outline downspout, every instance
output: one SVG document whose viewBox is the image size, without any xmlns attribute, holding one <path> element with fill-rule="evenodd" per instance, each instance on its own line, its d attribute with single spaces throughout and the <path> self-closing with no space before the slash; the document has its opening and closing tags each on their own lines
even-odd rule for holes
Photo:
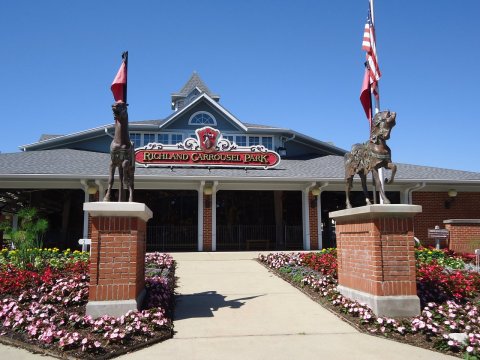
<svg viewBox="0 0 480 360">
<path fill-rule="evenodd" d="M 95 180 L 95 183 L 98 187 L 99 197 L 99 201 L 103 201 L 103 199 L 105 195 L 105 188 L 104 183 L 100 180 Z"/>
<path fill-rule="evenodd" d="M 417 191 L 422 189 L 426 186 L 426 182 L 421 182 L 423 183 L 419 183 L 412 187 L 406 189 L 404 193 L 404 201 L 405 199 L 407 204 L 412 204 L 412 192 Z M 419 239 L 414 235 L 414 239 L 416 244 L 420 244 L 421 243 Z M 413 221 L 413 234 L 415 234 L 415 221 Z"/>
<path fill-rule="evenodd" d="M 415 185 L 404 190 L 404 197 L 403 202 L 406 204 L 412 204 L 412 194 L 415 190 L 416 191 L 423 189 L 426 185 L 426 182 L 421 182 L 423 183 L 418 183 Z"/>
</svg>

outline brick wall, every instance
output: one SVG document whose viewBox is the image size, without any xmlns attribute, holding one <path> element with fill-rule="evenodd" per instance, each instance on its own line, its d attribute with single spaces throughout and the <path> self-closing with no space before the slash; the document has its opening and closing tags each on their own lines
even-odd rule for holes
<svg viewBox="0 0 480 360">
<path fill-rule="evenodd" d="M 339 219 L 336 224 L 338 260 L 338 276 L 339 284 L 346 287 L 378 296 L 399 295 L 416 295 L 415 260 L 413 238 L 413 220 L 409 218 L 383 218 L 379 219 L 354 220 L 344 221 Z"/>
<path fill-rule="evenodd" d="M 212 251 L 212 195 L 204 195 L 203 200 L 203 251 Z"/>
<path fill-rule="evenodd" d="M 454 251 L 460 253 L 469 253 L 473 254 L 475 250 L 480 248 L 480 221 L 477 223 L 469 223 L 465 222 L 463 223 L 458 220 L 451 220 L 451 223 L 445 224 L 445 228 L 449 230 L 449 248 Z"/>
<path fill-rule="evenodd" d="M 136 299 L 144 287 L 145 271 L 145 240 L 146 222 L 138 218 L 126 217 L 94 217 L 92 220 L 91 249 L 90 280 L 89 301 L 126 300 Z"/>
<path fill-rule="evenodd" d="M 420 239 L 423 245 L 435 245 L 434 239 L 428 239 L 428 228 L 433 229 L 437 224 L 443 229 L 443 221 L 449 219 L 480 219 L 480 193 L 463 193 L 459 192 L 453 203 L 452 202 L 449 209 L 445 208 L 445 201 L 449 199 L 447 192 L 413 192 L 412 199 L 413 204 L 422 206 L 422 213 L 415 216 L 414 229 L 415 236 Z"/>
<path fill-rule="evenodd" d="M 319 249 L 318 238 L 318 210 L 317 206 L 313 206 L 312 202 L 317 202 L 317 199 L 310 191 L 308 200 L 309 202 L 309 210 L 310 244 L 310 248 L 311 250 L 315 250 Z"/>
</svg>

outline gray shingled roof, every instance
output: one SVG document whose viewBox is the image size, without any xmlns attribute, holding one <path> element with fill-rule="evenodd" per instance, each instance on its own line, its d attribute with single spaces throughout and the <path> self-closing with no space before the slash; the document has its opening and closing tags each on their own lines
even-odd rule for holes
<svg viewBox="0 0 480 360">
<path fill-rule="evenodd" d="M 210 97 L 214 98 L 218 98 L 218 95 L 213 94 L 200 77 L 196 72 L 193 72 L 192 76 L 190 78 L 180 91 L 178 93 L 172 94 L 174 95 L 186 97 L 187 96 L 196 88 L 200 89 L 200 91 L 205 93 L 209 95 Z"/>
<path fill-rule="evenodd" d="M 277 167 L 269 170 L 258 169 L 228 168 L 213 168 L 175 167 L 152 167 L 148 168 L 136 167 L 136 176 L 145 177 L 167 178 L 172 176 L 198 179 L 203 178 L 261 178 L 276 180 L 290 180 L 295 179 L 309 181 L 313 179 L 317 181 L 325 180 L 342 182 L 344 177 L 344 165 L 342 156 L 331 155 L 303 160 L 283 159 Z M 109 154 L 67 149 L 0 154 L 0 178 L 4 175 L 25 175 L 29 174 L 52 175 L 83 178 L 90 176 L 106 177 L 108 173 Z M 398 170 L 396 179 L 401 182 L 416 181 L 475 182 L 480 183 L 480 173 L 404 164 L 398 164 Z"/>
</svg>

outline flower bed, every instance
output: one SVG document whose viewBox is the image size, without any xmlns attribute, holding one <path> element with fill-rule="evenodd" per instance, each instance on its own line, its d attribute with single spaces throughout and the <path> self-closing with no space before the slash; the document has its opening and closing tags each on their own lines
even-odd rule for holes
<svg viewBox="0 0 480 360">
<path fill-rule="evenodd" d="M 46 255 L 23 269 L 15 266 L 15 253 L 2 251 L 0 258 L 0 341 L 27 344 L 61 356 L 65 355 L 88 359 L 109 358 L 142 346 L 170 338 L 173 332 L 172 320 L 174 301 L 174 261 L 170 255 L 155 253 L 146 255 L 146 290 L 145 311 L 131 311 L 118 318 L 106 316 L 96 319 L 85 315 L 85 307 L 88 300 L 88 254 L 77 252 L 60 252 L 56 250 L 36 250 L 39 256 Z"/>
<path fill-rule="evenodd" d="M 362 331 L 387 337 L 400 341 L 469 359 L 480 359 L 480 305 L 478 300 L 480 293 L 480 277 L 478 273 L 460 269 L 465 265 L 463 260 L 451 253 L 429 249 L 420 249 L 416 251 L 417 265 L 417 284 L 418 294 L 422 304 L 422 312 L 418 317 L 397 319 L 378 317 L 365 305 L 344 297 L 337 290 L 336 265 L 336 253 L 333 248 L 314 253 L 301 253 L 260 255 L 259 260 L 283 278 L 291 283 Z"/>
</svg>

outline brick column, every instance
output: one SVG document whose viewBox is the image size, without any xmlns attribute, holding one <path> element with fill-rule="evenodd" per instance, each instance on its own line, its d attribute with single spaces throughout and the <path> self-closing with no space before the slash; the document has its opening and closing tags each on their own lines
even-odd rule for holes
<svg viewBox="0 0 480 360">
<path fill-rule="evenodd" d="M 449 249 L 459 253 L 467 253 L 471 254 L 475 253 L 475 249 L 480 249 L 480 219 L 450 219 L 443 221 L 447 230 L 449 230 Z"/>
<path fill-rule="evenodd" d="M 145 204 L 135 203 L 96 202 L 84 204 L 84 210 L 88 212 L 92 219 L 91 244 L 89 301 L 86 307 L 86 313 L 95 317 L 104 315 L 121 316 L 130 310 L 139 309 L 143 300 L 145 280 L 145 249 L 146 221 L 152 217 L 152 213 Z"/>
<path fill-rule="evenodd" d="M 208 195 L 204 194 L 203 199 L 203 251 L 212 251 L 212 195 Z"/>
<path fill-rule="evenodd" d="M 313 196 L 311 192 L 309 192 L 308 200 L 309 202 L 309 216 L 310 238 L 310 249 L 315 250 L 319 249 L 318 238 L 318 216 L 317 197 Z"/>
<path fill-rule="evenodd" d="M 336 221 L 336 227 L 339 291 L 345 296 L 369 305 L 376 315 L 397 317 L 402 316 L 412 316 L 420 314 L 420 303 L 416 291 L 416 280 L 415 255 L 413 233 L 413 216 L 421 211 L 421 206 L 413 205 L 373 205 L 332 212 L 329 217 Z"/>
</svg>

